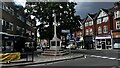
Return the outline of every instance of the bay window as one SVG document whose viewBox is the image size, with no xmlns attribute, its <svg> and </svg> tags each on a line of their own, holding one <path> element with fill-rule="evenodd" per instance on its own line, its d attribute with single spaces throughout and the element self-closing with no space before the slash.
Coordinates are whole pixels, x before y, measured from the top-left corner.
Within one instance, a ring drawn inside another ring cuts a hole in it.
<svg viewBox="0 0 120 68">
<path fill-rule="evenodd" d="M 115 20 L 116 18 L 120 18 L 120 11 L 116 11 L 115 10 L 114 15 Z"/>
<path fill-rule="evenodd" d="M 117 21 L 116 24 L 116 29 L 120 29 L 120 21 Z"/>
</svg>

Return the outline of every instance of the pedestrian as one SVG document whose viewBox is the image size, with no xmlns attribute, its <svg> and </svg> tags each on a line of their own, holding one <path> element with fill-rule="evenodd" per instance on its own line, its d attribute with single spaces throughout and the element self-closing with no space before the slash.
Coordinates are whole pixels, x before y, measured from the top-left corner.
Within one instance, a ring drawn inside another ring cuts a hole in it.
<svg viewBox="0 0 120 68">
<path fill-rule="evenodd" d="M 42 46 L 43 52 L 45 49 L 45 42 Z"/>
</svg>

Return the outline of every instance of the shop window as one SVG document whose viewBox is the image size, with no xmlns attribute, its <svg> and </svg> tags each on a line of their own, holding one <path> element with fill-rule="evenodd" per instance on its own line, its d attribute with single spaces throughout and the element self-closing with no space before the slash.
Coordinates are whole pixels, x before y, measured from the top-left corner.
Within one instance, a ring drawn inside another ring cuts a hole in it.
<svg viewBox="0 0 120 68">
<path fill-rule="evenodd" d="M 105 41 L 105 39 L 102 39 L 102 41 Z"/>
<path fill-rule="evenodd" d="M 106 39 L 106 45 L 111 45 L 111 39 Z"/>
</svg>

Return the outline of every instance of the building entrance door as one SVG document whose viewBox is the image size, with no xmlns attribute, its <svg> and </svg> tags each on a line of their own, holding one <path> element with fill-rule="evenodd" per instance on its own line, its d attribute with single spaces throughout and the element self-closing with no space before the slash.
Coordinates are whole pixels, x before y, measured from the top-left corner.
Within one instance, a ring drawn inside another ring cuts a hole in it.
<svg viewBox="0 0 120 68">
<path fill-rule="evenodd" d="M 105 42 L 102 42 L 102 49 L 105 49 Z"/>
</svg>

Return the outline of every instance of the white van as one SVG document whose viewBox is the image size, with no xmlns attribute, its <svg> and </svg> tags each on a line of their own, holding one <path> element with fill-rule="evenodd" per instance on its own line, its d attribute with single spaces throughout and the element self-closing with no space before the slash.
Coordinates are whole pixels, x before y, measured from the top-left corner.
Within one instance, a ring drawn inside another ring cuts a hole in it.
<svg viewBox="0 0 120 68">
<path fill-rule="evenodd" d="M 120 48 L 120 43 L 115 43 L 114 46 L 114 48 Z"/>
</svg>

